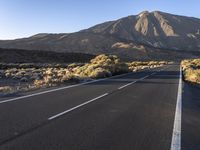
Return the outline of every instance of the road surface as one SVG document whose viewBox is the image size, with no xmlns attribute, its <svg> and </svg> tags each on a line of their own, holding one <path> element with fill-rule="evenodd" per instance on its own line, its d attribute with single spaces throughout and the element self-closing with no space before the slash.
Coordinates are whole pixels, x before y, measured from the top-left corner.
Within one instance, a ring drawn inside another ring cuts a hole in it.
<svg viewBox="0 0 200 150">
<path fill-rule="evenodd" d="M 199 119 L 192 115 L 199 115 L 199 107 L 186 100 L 183 104 L 183 113 L 181 118 L 182 108 L 177 107 L 179 102 L 182 102 L 182 88 L 180 88 L 181 81 L 180 69 L 180 65 L 170 65 L 159 68 L 136 73 L 132 73 L 107 79 L 80 85 L 51 90 L 52 91 L 38 93 L 18 98 L 0 99 L 0 150 L 93 150 L 159 150 L 186 149 L 184 150 L 200 149 L 199 126 L 196 134 L 194 129 L 187 128 L 195 127 L 192 122 L 196 121 L 200 125 Z M 187 107 L 188 105 L 196 108 L 196 112 L 191 112 Z M 187 118 L 193 116 L 193 118 L 188 120 Z M 195 137 L 191 138 L 194 132 Z M 182 143 L 179 143 L 182 137 Z"/>
</svg>

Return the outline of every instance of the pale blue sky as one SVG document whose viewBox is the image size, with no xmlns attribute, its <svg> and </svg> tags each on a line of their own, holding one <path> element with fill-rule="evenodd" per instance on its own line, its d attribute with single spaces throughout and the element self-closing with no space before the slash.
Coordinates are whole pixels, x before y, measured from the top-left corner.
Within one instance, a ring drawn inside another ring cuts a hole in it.
<svg viewBox="0 0 200 150">
<path fill-rule="evenodd" d="M 73 32 L 93 26 L 93 25 L 107 21 L 113 20 L 130 15 L 134 15 L 144 10 L 155 11 L 153 10 L 158 10 L 170 13 L 195 17 L 200 18 L 200 0 L 0 0 L 0 39 L 12 39 L 25 37 L 33 35 L 39 33 L 66 33 Z"/>
</svg>

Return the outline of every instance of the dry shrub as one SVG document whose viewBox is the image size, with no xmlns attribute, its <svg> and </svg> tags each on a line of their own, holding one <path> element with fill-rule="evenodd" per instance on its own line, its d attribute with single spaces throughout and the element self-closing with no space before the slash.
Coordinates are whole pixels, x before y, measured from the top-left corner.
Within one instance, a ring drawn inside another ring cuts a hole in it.
<svg viewBox="0 0 200 150">
<path fill-rule="evenodd" d="M 185 69 L 184 76 L 186 81 L 190 81 L 191 82 L 200 84 L 200 69 L 187 69 L 186 71 Z"/>
<path fill-rule="evenodd" d="M 13 91 L 13 88 L 10 86 L 1 86 L 0 88 L 0 92 L 5 93 L 9 93 Z"/>
<path fill-rule="evenodd" d="M 191 60 L 183 60 L 181 63 L 182 68 L 184 77 L 185 80 L 190 82 L 200 84 L 200 59 L 193 59 Z"/>
<path fill-rule="evenodd" d="M 101 78 L 111 76 L 116 74 L 128 72 L 129 71 L 128 68 L 127 64 L 121 62 L 119 58 L 117 56 L 113 55 L 107 55 L 104 54 L 100 55 L 91 60 L 90 63 L 83 65 L 85 66 L 79 67 L 78 66 L 75 70 L 75 73 L 76 75 L 84 78 L 84 77 L 97 78 Z"/>
<path fill-rule="evenodd" d="M 140 61 L 135 61 L 133 62 L 128 63 L 129 69 L 134 72 L 140 70 L 142 70 L 148 68 L 154 68 L 159 67 L 170 63 L 166 61 L 151 61 L 147 62 L 149 61 L 144 62 Z"/>
<path fill-rule="evenodd" d="M 73 76 L 72 71 L 71 73 L 68 69 L 62 68 L 46 68 L 43 72 L 43 78 L 41 79 L 37 79 L 34 81 L 34 85 L 37 87 L 44 86 L 53 86 L 58 84 L 61 83 L 65 82 L 73 78 Z"/>
</svg>

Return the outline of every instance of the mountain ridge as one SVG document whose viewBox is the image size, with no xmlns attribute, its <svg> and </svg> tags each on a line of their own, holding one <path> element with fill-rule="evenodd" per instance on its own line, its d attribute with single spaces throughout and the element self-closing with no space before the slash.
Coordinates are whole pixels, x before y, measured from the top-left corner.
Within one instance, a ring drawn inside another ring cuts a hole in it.
<svg viewBox="0 0 200 150">
<path fill-rule="evenodd" d="M 184 16 L 171 14 L 159 11 L 147 12 L 149 11 L 144 11 L 136 15 L 132 15 L 116 20 L 112 21 L 108 21 L 77 32 L 71 33 L 50 34 L 46 33 L 40 33 L 27 38 L 18 39 L 14 40 L 0 41 L 0 48 L 14 48 L 30 50 L 42 50 L 46 51 L 67 52 L 84 53 L 95 54 L 99 54 L 103 53 L 112 54 L 124 55 L 122 50 L 140 52 L 141 54 L 153 49 L 156 51 L 156 49 L 165 49 L 173 51 L 177 50 L 194 51 L 200 51 L 200 19 L 192 17 L 186 17 Z M 133 58 L 136 56 L 128 56 Z"/>
</svg>

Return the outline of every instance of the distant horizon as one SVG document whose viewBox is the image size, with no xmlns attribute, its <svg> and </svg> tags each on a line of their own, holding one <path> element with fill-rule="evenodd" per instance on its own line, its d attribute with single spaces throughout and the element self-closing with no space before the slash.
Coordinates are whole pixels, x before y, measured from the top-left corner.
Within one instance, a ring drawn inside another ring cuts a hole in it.
<svg viewBox="0 0 200 150">
<path fill-rule="evenodd" d="M 119 19 L 128 16 L 132 15 L 136 15 L 144 11 L 159 11 L 177 15 L 191 17 L 200 18 L 200 11 L 198 11 L 198 7 L 197 3 L 200 3 L 198 0 L 193 0 L 198 2 L 194 3 L 190 3 L 185 0 L 178 0 L 175 2 L 164 2 L 160 0 L 155 0 L 155 2 L 150 2 L 147 0 L 140 2 L 139 0 L 135 0 L 133 3 L 132 0 L 126 0 L 123 2 L 114 2 L 115 6 L 111 1 L 102 0 L 101 2 L 94 2 L 91 0 L 87 0 L 83 2 L 79 0 L 74 1 L 68 0 L 64 0 L 61 2 L 56 2 L 52 0 L 43 0 L 42 2 L 38 0 L 33 1 L 19 0 L 12 2 L 12 0 L 2 0 L 3 2 L 0 8 L 0 20 L 2 23 L 0 26 L 0 40 L 12 40 L 22 38 L 26 38 L 34 35 L 43 33 L 52 34 L 72 33 L 77 32 L 81 30 L 86 29 L 101 23 L 105 22 Z M 175 7 L 170 7 L 173 5 Z M 180 7 L 180 3 L 182 4 Z"/>
</svg>

